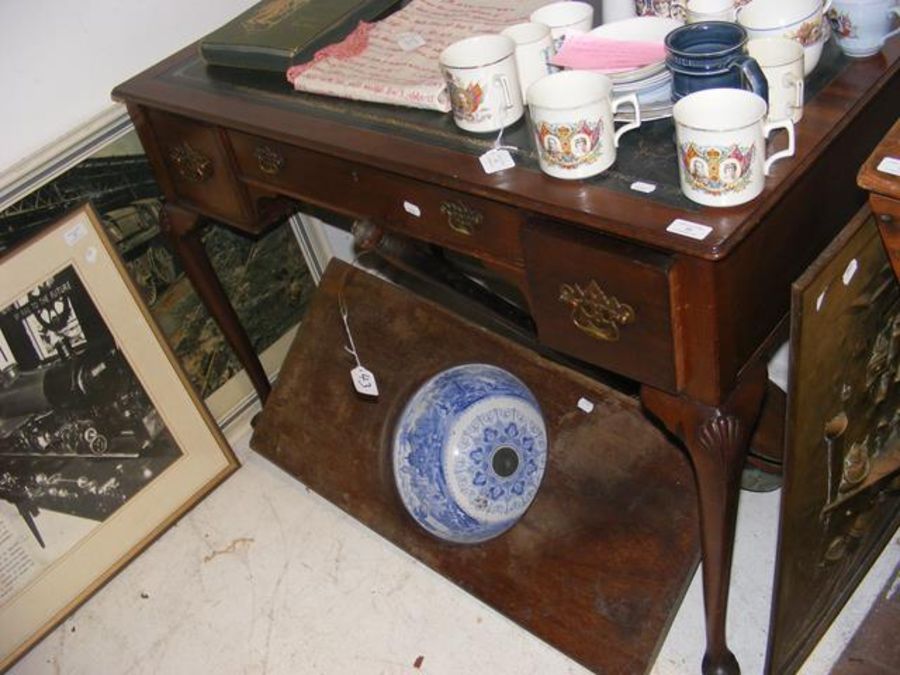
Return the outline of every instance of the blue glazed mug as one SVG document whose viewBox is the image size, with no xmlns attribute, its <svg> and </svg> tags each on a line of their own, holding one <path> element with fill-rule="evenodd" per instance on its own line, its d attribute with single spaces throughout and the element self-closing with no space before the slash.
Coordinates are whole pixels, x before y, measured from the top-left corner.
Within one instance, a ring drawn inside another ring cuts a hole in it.
<svg viewBox="0 0 900 675">
<path fill-rule="evenodd" d="M 665 38 L 666 64 L 673 76 L 672 100 L 677 101 L 688 94 L 705 89 L 731 88 L 748 90 L 767 100 L 768 88 L 764 74 L 756 61 L 745 53 L 748 36 L 744 28 L 734 23 L 722 21 L 705 21 L 685 25 L 670 32 Z"/>
</svg>

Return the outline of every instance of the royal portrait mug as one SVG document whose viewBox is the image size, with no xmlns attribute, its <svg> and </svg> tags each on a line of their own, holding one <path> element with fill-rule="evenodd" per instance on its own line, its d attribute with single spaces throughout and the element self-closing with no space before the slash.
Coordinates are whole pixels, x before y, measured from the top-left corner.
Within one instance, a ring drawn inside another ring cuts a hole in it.
<svg viewBox="0 0 900 675">
<path fill-rule="evenodd" d="M 481 35 L 463 39 L 452 44 L 442 51 L 439 57 L 440 67 L 447 85 L 454 121 L 462 130 L 480 133 L 496 131 L 514 123 L 524 115 L 524 104 L 518 78 L 515 57 L 515 42 L 505 35 Z"/>
<path fill-rule="evenodd" d="M 641 122 L 640 110 L 635 93 L 612 99 L 612 80 L 605 75 L 593 72 L 572 70 L 547 75 L 529 87 L 527 100 L 534 142 L 538 153 L 540 168 L 548 175 L 564 179 L 579 179 L 597 175 L 611 166 L 615 160 L 619 139 L 625 133 L 640 126 Z M 627 104 L 633 106 L 635 120 L 615 130 L 612 117 L 618 108 Z"/>
<path fill-rule="evenodd" d="M 676 131 L 677 158 L 682 192 L 691 200 L 707 206 L 728 207 L 745 203 L 757 197 L 763 190 L 766 175 L 776 161 L 793 155 L 795 147 L 793 122 L 789 118 L 766 123 L 766 101 L 754 93 L 736 89 L 708 89 L 688 95 L 677 102 L 673 108 Z M 789 141 L 785 149 L 766 157 L 766 140 L 771 132 L 779 128 L 786 129 Z"/>
</svg>

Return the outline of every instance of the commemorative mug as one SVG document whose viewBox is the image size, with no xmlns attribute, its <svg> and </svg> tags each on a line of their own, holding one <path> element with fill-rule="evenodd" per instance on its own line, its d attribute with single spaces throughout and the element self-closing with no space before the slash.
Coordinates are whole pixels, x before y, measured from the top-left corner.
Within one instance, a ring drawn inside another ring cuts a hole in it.
<svg viewBox="0 0 900 675">
<path fill-rule="evenodd" d="M 505 35 L 481 35 L 463 39 L 452 44 L 442 51 L 439 57 L 439 63 L 448 88 L 454 121 L 462 129 L 474 132 L 487 132 L 496 131 L 517 121 L 524 113 L 524 105 L 515 62 L 515 42 Z"/>
<path fill-rule="evenodd" d="M 637 96 L 633 93 L 612 98 L 613 81 L 605 75 L 595 72 L 571 70 L 547 75 L 528 88 L 527 100 L 533 135 L 541 170 L 551 176 L 564 179 L 580 179 L 600 174 L 614 163 L 619 139 L 623 134 L 640 126 L 641 119 Z M 627 104 L 634 108 L 635 121 L 614 129 L 613 114 L 622 106 Z"/>
<path fill-rule="evenodd" d="M 883 46 L 886 39 L 900 33 L 900 27 L 891 30 L 892 21 L 900 16 L 900 7 L 896 6 L 896 0 L 834 0 L 832 8 L 827 17 L 830 21 L 838 45 L 846 55 L 854 58 L 870 56 L 878 52 Z"/>
<path fill-rule="evenodd" d="M 515 43 L 515 59 L 521 92 L 524 102 L 528 86 L 537 80 L 553 71 L 549 61 L 555 53 L 549 27 L 543 24 L 527 22 L 514 25 L 501 31 L 501 35 L 511 38 Z"/>
<path fill-rule="evenodd" d="M 770 168 L 776 161 L 793 155 L 795 147 L 793 122 L 789 119 L 765 122 L 766 100 L 751 92 L 734 89 L 709 89 L 690 94 L 674 104 L 673 111 L 675 125 L 679 175 L 682 192 L 691 200 L 704 205 L 716 207 L 730 207 L 751 201 L 761 193 Z M 771 132 L 780 128 L 785 129 L 788 135 L 787 148 L 766 157 L 766 140 Z"/>
<path fill-rule="evenodd" d="M 679 20 L 685 20 L 686 16 L 686 0 L 635 0 L 636 14 L 639 16 L 656 16 L 666 18 L 673 18 Z"/>
<path fill-rule="evenodd" d="M 593 26 L 594 7 L 586 2 L 570 0 L 550 3 L 532 12 L 529 18 L 531 22 L 543 24 L 550 28 L 555 50 L 559 50 L 566 36 L 570 35 L 587 33 Z"/>
<path fill-rule="evenodd" d="M 798 42 L 784 38 L 765 38 L 748 41 L 748 52 L 758 63 L 767 79 L 768 87 L 768 109 L 767 120 L 772 121 L 789 117 L 795 124 L 802 119 L 804 99 L 804 49 Z"/>
<path fill-rule="evenodd" d="M 767 81 L 757 62 L 745 53 L 748 36 L 742 27 L 732 22 L 716 21 L 708 21 L 683 25 L 665 36 L 666 64 L 672 74 L 672 100 L 677 101 L 688 94 L 705 89 L 724 88 L 747 89 L 767 100 L 768 94 Z"/>
</svg>

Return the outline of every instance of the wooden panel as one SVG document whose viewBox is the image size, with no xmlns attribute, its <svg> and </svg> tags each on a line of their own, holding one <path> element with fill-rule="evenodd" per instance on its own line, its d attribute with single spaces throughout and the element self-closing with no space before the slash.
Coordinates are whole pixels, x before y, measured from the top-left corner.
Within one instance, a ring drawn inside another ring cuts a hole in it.
<svg viewBox="0 0 900 675">
<path fill-rule="evenodd" d="M 222 140 L 221 132 L 214 126 L 154 110 L 147 110 L 146 114 L 156 139 L 162 159 L 166 166 L 166 174 L 183 205 L 190 205 L 207 216 L 220 219 L 252 232 L 258 231 L 259 227 L 253 224 L 252 206 L 244 197 L 245 193 L 232 169 L 228 151 Z"/>
<path fill-rule="evenodd" d="M 538 356 L 405 291 L 333 260 L 310 306 L 271 395 L 255 427 L 251 446 L 393 543 L 561 651 L 598 673 L 632 675 L 648 671 L 696 565 L 698 550 L 696 498 L 688 459 L 643 417 L 638 401 Z M 411 394 L 435 372 L 465 362 L 489 362 L 513 372 L 532 388 L 547 422 L 549 446 L 548 468 L 536 499 L 521 521 L 499 538 L 475 546 L 453 545 L 430 537 L 404 510 L 391 475 L 390 438 L 395 420 Z M 360 358 L 378 379 L 379 400 L 361 400 L 353 392 L 349 377 L 352 362 L 342 348 L 346 340 L 338 309 L 338 292 L 344 297 Z M 596 404 L 589 415 L 575 406 L 581 396 Z"/>
<path fill-rule="evenodd" d="M 787 429 L 777 571 L 769 656 L 772 673 L 793 673 L 820 638 L 900 522 L 900 382 L 895 378 L 900 366 L 900 292 L 881 245 L 872 217 L 865 207 L 793 286 Z"/>
<path fill-rule="evenodd" d="M 524 233 L 526 268 L 533 313 L 542 342 L 565 353 L 663 389 L 674 390 L 676 381 L 670 301 L 670 275 L 672 261 L 669 256 L 597 235 L 579 232 L 573 228 L 544 223 L 528 226 Z"/>
<path fill-rule="evenodd" d="M 518 234 L 523 218 L 520 211 L 488 200 L 406 178 L 307 150 L 237 132 L 229 132 L 241 177 L 249 183 L 267 187 L 311 203 L 339 210 L 357 217 L 368 218 L 387 228 L 464 253 L 485 259 L 521 264 L 522 257 Z"/>
</svg>

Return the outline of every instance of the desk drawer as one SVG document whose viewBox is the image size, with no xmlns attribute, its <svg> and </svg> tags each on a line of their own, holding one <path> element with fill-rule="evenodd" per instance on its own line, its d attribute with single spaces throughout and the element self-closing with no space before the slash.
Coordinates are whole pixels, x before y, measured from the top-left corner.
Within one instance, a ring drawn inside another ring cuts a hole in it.
<svg viewBox="0 0 900 675">
<path fill-rule="evenodd" d="M 384 227 L 473 256 L 522 265 L 522 256 L 519 233 L 523 218 L 518 210 L 501 204 L 304 149 L 233 131 L 230 136 L 242 180 L 318 205 L 358 217 L 368 218 Z"/>
<path fill-rule="evenodd" d="M 223 220 L 243 229 L 253 230 L 253 210 L 244 190 L 232 168 L 223 134 L 218 128 L 175 115 L 154 110 L 148 110 L 147 115 L 163 160 L 166 165 L 166 173 L 178 198 L 206 215 Z"/>
<path fill-rule="evenodd" d="M 541 342 L 557 350 L 643 382 L 668 390 L 675 390 L 676 379 L 670 295 L 672 260 L 666 255 L 606 237 L 577 230 L 571 227 L 541 223 L 527 226 L 523 238 L 528 286 L 533 312 Z"/>
</svg>

